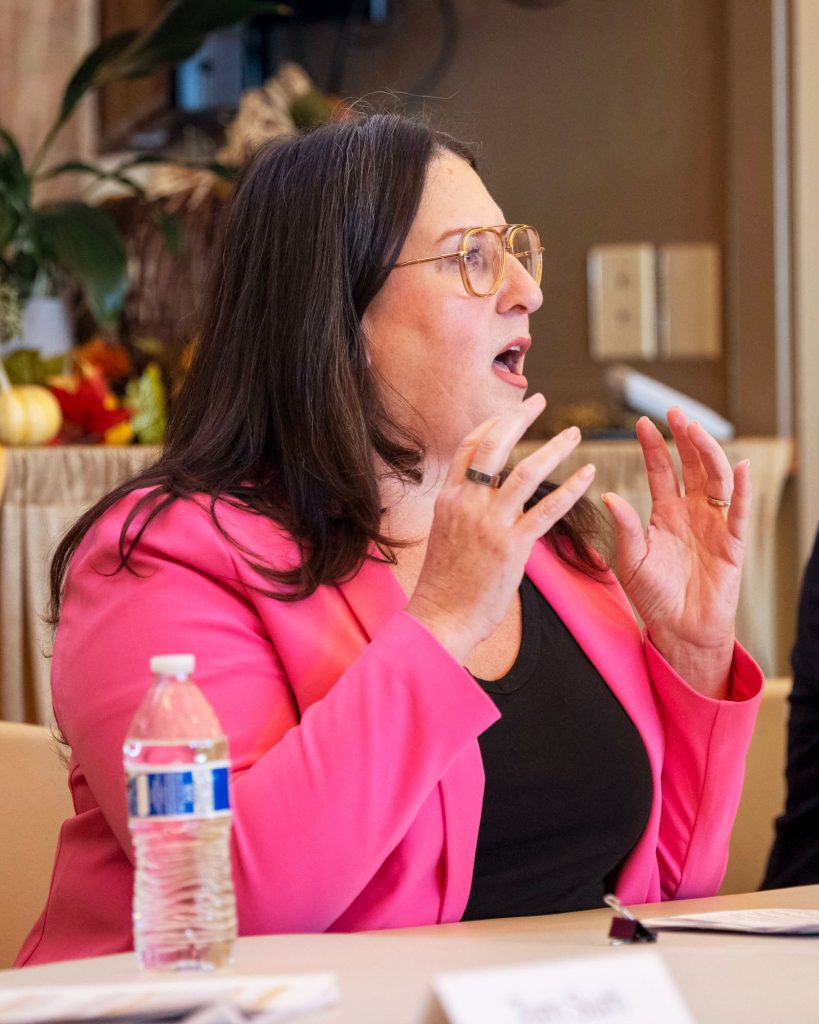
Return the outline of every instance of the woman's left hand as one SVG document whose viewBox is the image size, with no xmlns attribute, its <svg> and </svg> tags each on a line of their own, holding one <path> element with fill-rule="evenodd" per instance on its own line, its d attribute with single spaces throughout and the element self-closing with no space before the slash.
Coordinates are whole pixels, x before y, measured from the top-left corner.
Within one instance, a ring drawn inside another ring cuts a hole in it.
<svg viewBox="0 0 819 1024">
<path fill-rule="evenodd" d="M 674 406 L 666 416 L 681 460 L 684 491 L 681 495 L 671 455 L 659 430 L 645 416 L 638 421 L 637 434 L 644 456 L 652 502 L 649 526 L 644 529 L 635 510 L 623 499 L 612 493 L 602 495 L 615 523 L 617 573 L 624 590 L 644 622 L 653 645 L 691 686 L 710 697 L 727 698 L 734 642 L 734 625 L 750 516 L 751 494 L 749 462 L 740 462 L 733 471 L 719 444 L 697 423 L 689 423 L 682 411 Z M 727 508 L 717 507 L 707 497 L 731 502 Z"/>
</svg>

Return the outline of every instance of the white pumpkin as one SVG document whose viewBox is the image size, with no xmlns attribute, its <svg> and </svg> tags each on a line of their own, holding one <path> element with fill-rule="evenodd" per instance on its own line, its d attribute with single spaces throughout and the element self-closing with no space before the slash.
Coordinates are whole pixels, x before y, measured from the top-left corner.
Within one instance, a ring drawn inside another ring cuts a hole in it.
<svg viewBox="0 0 819 1024">
<path fill-rule="evenodd" d="M 56 398 L 48 389 L 37 385 L 19 385 L 0 388 L 0 443 L 7 445 L 29 445 L 46 444 L 55 438 L 62 425 L 62 411 Z"/>
</svg>

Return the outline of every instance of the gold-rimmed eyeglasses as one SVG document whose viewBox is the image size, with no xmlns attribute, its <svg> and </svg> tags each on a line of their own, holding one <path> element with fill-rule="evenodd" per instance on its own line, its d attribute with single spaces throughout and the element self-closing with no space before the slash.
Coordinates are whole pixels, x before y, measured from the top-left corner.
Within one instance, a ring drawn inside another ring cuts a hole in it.
<svg viewBox="0 0 819 1024">
<path fill-rule="evenodd" d="M 537 230 L 529 224 L 512 224 L 487 227 L 473 227 L 463 231 L 457 251 L 434 256 L 404 261 L 394 264 L 396 268 L 442 260 L 458 259 L 462 282 L 468 295 L 475 297 L 485 297 L 495 294 L 499 289 L 504 273 L 505 257 L 507 252 L 519 261 L 536 283 L 540 283 L 542 272 L 542 256 L 543 250 Z"/>
</svg>

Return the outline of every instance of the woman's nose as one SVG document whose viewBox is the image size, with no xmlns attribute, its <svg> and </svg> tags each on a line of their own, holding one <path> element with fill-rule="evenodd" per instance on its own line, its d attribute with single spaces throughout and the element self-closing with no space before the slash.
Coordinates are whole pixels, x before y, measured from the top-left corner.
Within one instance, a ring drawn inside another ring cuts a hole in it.
<svg viewBox="0 0 819 1024">
<path fill-rule="evenodd" d="M 542 305 L 543 295 L 539 285 L 517 258 L 508 253 L 505 258 L 503 279 L 498 294 L 498 308 L 502 313 L 518 306 L 528 314 L 534 313 Z"/>
</svg>

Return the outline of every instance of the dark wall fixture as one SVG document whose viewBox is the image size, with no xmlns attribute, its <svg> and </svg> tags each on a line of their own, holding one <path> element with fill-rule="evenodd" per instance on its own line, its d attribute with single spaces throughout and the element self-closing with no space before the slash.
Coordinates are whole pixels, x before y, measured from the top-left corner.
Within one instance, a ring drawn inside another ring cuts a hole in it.
<svg viewBox="0 0 819 1024">
<path fill-rule="evenodd" d="M 280 59 L 293 59 L 304 66 L 319 85 L 333 95 L 343 95 L 347 87 L 347 70 L 350 59 L 395 44 L 399 38 L 413 0 L 296 0 L 290 3 L 292 16 L 271 16 L 255 19 L 249 29 L 265 36 L 265 75 L 273 74 Z M 420 97 L 434 90 L 451 66 L 458 42 L 458 18 L 453 0 L 422 0 L 434 12 L 435 24 L 434 35 L 430 35 L 427 58 L 419 60 L 420 75 L 405 94 L 411 106 L 415 95 Z M 315 26 L 322 21 L 332 34 L 332 40 L 322 68 L 317 62 Z"/>
</svg>

